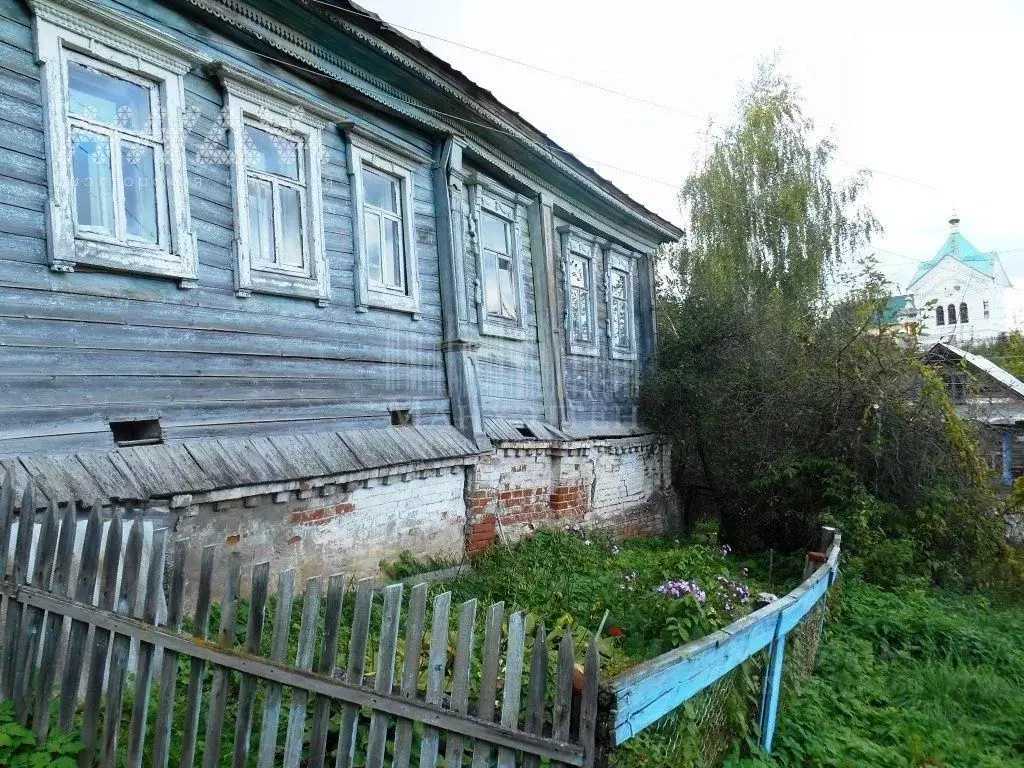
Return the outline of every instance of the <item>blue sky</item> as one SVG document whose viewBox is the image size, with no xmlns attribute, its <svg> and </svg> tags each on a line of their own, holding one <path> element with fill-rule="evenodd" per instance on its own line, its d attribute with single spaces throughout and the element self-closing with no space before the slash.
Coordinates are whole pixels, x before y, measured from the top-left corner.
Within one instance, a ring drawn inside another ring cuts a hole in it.
<svg viewBox="0 0 1024 768">
<path fill-rule="evenodd" d="M 752 75 L 758 59 L 778 52 L 783 67 L 800 87 L 810 117 L 839 143 L 842 173 L 864 167 L 874 169 L 869 202 L 887 231 L 877 242 L 882 266 L 896 284 L 905 286 L 917 262 L 932 257 L 948 233 L 947 219 L 954 206 L 962 217 L 961 232 L 982 251 L 1002 250 L 1004 265 L 1017 286 L 1024 288 L 1024 155 L 1020 44 L 1024 29 L 1024 1 L 980 0 L 971 3 L 867 0 L 843 4 L 804 0 L 698 2 L 521 0 L 514 3 L 477 0 L 362 0 L 362 4 L 391 22 L 593 82 L 672 107 L 662 109 L 586 87 L 406 30 L 640 201 L 675 222 L 686 225 L 675 203 L 676 189 L 705 144 L 708 124 L 729 121 L 738 84 Z"/>
</svg>

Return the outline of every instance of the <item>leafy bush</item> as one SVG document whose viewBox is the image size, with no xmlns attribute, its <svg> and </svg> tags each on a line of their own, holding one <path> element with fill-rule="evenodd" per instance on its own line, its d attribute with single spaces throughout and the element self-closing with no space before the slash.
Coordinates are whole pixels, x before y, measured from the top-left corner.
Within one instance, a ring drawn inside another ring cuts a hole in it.
<svg viewBox="0 0 1024 768">
<path fill-rule="evenodd" d="M 1020 568 L 1004 544 L 989 473 L 979 453 L 972 426 L 959 418 L 940 377 L 922 362 L 914 344 L 879 324 L 891 291 L 871 260 L 855 260 L 879 225 L 861 202 L 867 179 L 860 175 L 840 183 L 833 167 L 834 143 L 817 135 L 792 84 L 768 64 L 741 95 L 736 123 L 715 140 L 679 195 L 690 217 L 687 240 L 666 252 L 658 308 L 660 334 L 657 365 L 645 378 L 641 405 L 650 425 L 677 438 L 675 457 L 710 486 L 721 515 L 723 539 L 743 551 L 798 551 L 813 544 L 822 521 L 836 521 L 847 536 L 847 552 L 861 559 L 867 576 L 905 585 L 923 577 L 955 587 L 975 587 L 1014 577 Z"/>
<path fill-rule="evenodd" d="M 77 768 L 77 756 L 83 746 L 72 736 L 55 732 L 51 733 L 46 741 L 40 745 L 34 732 L 21 725 L 15 720 L 12 702 L 0 703 L 0 765 L 15 768 Z"/>
</svg>

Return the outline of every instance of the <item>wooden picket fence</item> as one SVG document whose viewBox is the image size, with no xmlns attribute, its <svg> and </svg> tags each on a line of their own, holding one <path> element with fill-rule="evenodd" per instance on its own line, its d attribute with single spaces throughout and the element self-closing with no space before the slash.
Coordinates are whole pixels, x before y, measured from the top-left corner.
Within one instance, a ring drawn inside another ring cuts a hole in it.
<svg viewBox="0 0 1024 768">
<path fill-rule="evenodd" d="M 79 517 L 75 502 L 61 510 L 54 502 L 37 517 L 35 487 L 29 481 L 19 505 L 10 471 L 0 490 L 0 588 L 5 608 L 0 667 L 0 699 L 13 702 L 16 718 L 43 739 L 53 727 L 80 735 L 79 766 L 116 766 L 125 754 L 128 766 L 166 766 L 173 751 L 182 767 L 194 765 L 204 727 L 202 766 L 323 766 L 333 753 L 335 766 L 381 768 L 388 753 L 395 768 L 408 768 L 418 746 L 418 765 L 473 766 L 593 766 L 600 671 L 596 640 L 591 637 L 581 675 L 576 666 L 572 638 L 567 632 L 558 646 L 552 684 L 547 680 L 549 655 L 546 630 L 539 626 L 528 662 L 524 614 L 506 616 L 503 603 L 489 605 L 483 615 L 483 643 L 477 643 L 477 600 L 457 606 L 454 648 L 449 648 L 451 593 L 434 596 L 427 632 L 428 585 L 415 585 L 403 602 L 404 585 L 385 586 L 373 674 L 366 674 L 376 591 L 372 578 L 355 581 L 353 618 L 347 648 L 339 648 L 344 600 L 351 599 L 350 580 L 344 573 L 305 581 L 295 658 L 287 657 L 296 587 L 293 570 L 283 571 L 277 581 L 276 600 L 269 600 L 269 563 L 252 565 L 243 644 L 236 648 L 243 564 L 237 551 L 220 554 L 214 546 L 203 549 L 190 633 L 183 631 L 187 542 L 177 542 L 168 563 L 166 531 L 155 532 L 142 596 L 138 589 L 144 559 L 142 522 L 124 523 L 122 510 L 114 510 L 105 523 L 99 502 L 89 512 L 81 547 L 74 547 Z M 223 586 L 216 637 L 208 640 L 217 567 Z M 263 655 L 269 601 L 274 605 L 269 654 Z M 176 682 L 188 663 L 188 684 L 183 700 L 176 692 Z M 166 621 L 156 620 L 165 602 Z"/>
</svg>

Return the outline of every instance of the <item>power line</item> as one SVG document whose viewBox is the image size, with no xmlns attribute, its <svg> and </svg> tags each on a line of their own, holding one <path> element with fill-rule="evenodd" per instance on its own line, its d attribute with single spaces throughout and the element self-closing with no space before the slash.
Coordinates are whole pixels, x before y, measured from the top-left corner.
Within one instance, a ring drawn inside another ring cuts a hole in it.
<svg viewBox="0 0 1024 768">
<path fill-rule="evenodd" d="M 374 14 L 340 6 L 326 0 L 311 0 L 315 3 L 339 12 L 372 20 L 390 27 L 439 41 L 544 74 L 597 90 L 713 125 L 723 130 L 728 128 L 712 118 L 687 111 L 674 106 L 606 86 L 562 72 L 537 65 L 470 45 L 466 43 L 411 27 L 384 20 Z M 836 157 L 837 161 L 852 167 L 870 171 L 875 174 L 936 191 L 949 196 L 949 191 L 932 184 L 849 161 Z"/>
<path fill-rule="evenodd" d="M 574 159 L 583 160 L 655 183 L 677 189 L 681 185 L 677 182 L 670 182 L 595 159 L 575 154 L 555 145 L 549 140 L 543 147 L 551 155 L 558 152 Z M 467 118 L 430 107 L 395 94 L 389 94 L 390 98 L 409 104 L 430 113 L 466 124 L 497 132 L 502 135 L 521 140 L 522 138 L 503 128 Z M 217 43 L 246 52 L 293 69 L 306 72 L 346 85 L 342 80 L 322 71 L 284 59 L 255 51 L 249 48 L 220 39 Z M 921 260 L 879 246 L 871 245 L 866 249 L 892 255 L 912 263 L 921 263 Z M 770 214 L 762 214 L 780 223 L 798 227 L 800 223 Z M 200 43 L 209 45 L 210 41 L 181 30 L 177 30 L 182 34 Z M 745 206 L 717 200 L 721 204 L 750 212 Z M 936 266 L 940 269 L 955 272 L 953 268 Z"/>
</svg>

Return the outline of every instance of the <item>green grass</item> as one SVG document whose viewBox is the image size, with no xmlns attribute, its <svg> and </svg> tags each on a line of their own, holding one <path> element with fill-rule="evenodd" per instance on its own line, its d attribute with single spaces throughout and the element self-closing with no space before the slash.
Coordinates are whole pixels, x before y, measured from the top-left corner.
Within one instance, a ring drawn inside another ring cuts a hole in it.
<svg viewBox="0 0 1024 768">
<path fill-rule="evenodd" d="M 897 768 L 910 767 L 987 768 L 1024 766 L 1024 605 L 998 604 L 983 596 L 959 596 L 937 590 L 887 591 L 853 579 L 846 582 L 820 654 L 816 675 L 799 691 L 787 690 L 772 757 L 732 758 L 725 763 L 730 768 L 759 768 L 764 766 Z"/>
<path fill-rule="evenodd" d="M 752 594 L 765 590 L 783 592 L 798 584 L 801 564 L 794 560 L 765 557 L 740 562 L 712 543 L 710 534 L 689 542 L 660 538 L 634 539 L 616 544 L 600 534 L 541 531 L 511 548 L 496 546 L 474 563 L 473 570 L 460 579 L 438 586 L 453 591 L 453 601 L 479 598 L 481 605 L 504 600 L 507 615 L 515 610 L 525 610 L 549 629 L 569 627 L 581 635 L 598 630 L 606 610 L 608 614 L 603 634 L 616 636 L 603 665 L 605 675 L 611 675 L 641 660 L 652 658 L 674 647 L 679 640 L 668 629 L 670 620 L 694 605 L 691 600 L 678 601 L 656 593 L 655 588 L 670 578 L 696 581 L 708 593 L 703 626 L 693 629 L 694 637 L 728 623 L 749 611 L 752 604 L 726 606 L 725 594 L 717 587 L 716 576 L 722 576 L 748 584 Z"/>
</svg>

